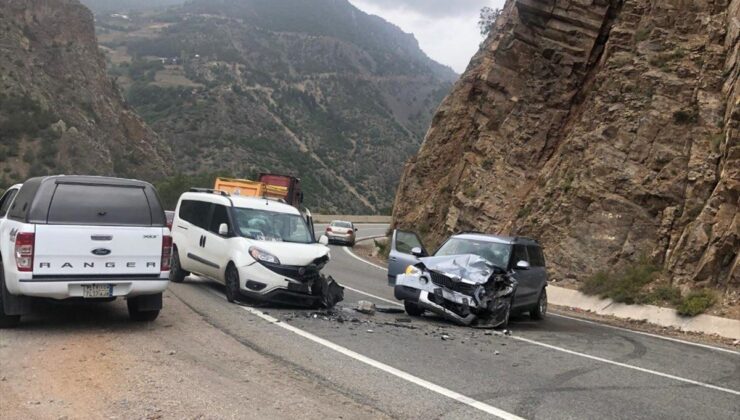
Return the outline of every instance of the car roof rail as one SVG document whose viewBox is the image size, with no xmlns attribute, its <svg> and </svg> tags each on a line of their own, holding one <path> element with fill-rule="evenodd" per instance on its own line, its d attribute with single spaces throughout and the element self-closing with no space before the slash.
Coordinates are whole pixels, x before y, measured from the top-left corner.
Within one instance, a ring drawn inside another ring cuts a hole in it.
<svg viewBox="0 0 740 420">
<path fill-rule="evenodd" d="M 496 235 L 488 233 L 478 231 L 474 231 L 470 230 L 472 231 L 462 231 L 455 233 L 455 235 L 470 234 L 488 235 L 492 236 L 496 236 Z"/>
<path fill-rule="evenodd" d="M 189 192 L 209 193 L 218 194 L 225 197 L 230 197 L 230 194 L 226 192 L 221 190 L 217 190 L 209 188 L 194 188 L 189 188 Z"/>
</svg>

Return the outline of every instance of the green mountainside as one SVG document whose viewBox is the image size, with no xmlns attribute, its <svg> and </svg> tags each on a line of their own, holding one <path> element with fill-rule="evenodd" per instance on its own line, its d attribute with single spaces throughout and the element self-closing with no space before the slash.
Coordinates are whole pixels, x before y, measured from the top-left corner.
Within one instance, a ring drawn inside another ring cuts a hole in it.
<svg viewBox="0 0 740 420">
<path fill-rule="evenodd" d="M 100 13 L 96 18 L 98 39 L 107 56 L 110 72 L 130 104 L 171 147 L 174 171 L 200 179 L 207 173 L 253 178 L 260 171 L 288 173 L 302 178 L 308 207 L 321 212 L 375 213 L 389 210 L 404 161 L 417 151 L 434 111 L 457 77 L 453 71 L 425 57 L 413 36 L 375 16 L 367 15 L 344 0 L 234 0 L 212 1 L 203 0 L 163 9 L 122 14 Z"/>
</svg>

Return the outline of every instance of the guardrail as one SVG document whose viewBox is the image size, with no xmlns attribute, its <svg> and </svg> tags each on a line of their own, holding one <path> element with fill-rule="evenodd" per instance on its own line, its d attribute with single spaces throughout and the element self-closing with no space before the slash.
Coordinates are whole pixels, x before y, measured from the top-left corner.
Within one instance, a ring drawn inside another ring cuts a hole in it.
<svg viewBox="0 0 740 420">
<path fill-rule="evenodd" d="M 391 216 L 371 215 L 326 215 L 314 214 L 313 217 L 314 222 L 321 223 L 328 223 L 335 220 L 349 221 L 355 223 L 368 223 L 389 224 L 391 221 Z"/>
</svg>

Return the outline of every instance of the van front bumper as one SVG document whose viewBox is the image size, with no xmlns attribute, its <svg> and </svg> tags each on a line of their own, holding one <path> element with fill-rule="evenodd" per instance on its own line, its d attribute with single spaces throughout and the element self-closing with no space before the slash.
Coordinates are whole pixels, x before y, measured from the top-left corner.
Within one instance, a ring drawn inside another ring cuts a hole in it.
<svg viewBox="0 0 740 420">
<path fill-rule="evenodd" d="M 60 300 L 71 298 L 83 298 L 83 285 L 100 284 L 112 285 L 112 297 L 133 297 L 161 293 L 165 291 L 169 283 L 168 278 L 128 278 L 80 279 L 68 278 L 36 280 L 30 279 L 18 281 L 19 294 L 24 296 L 48 298 Z"/>
</svg>

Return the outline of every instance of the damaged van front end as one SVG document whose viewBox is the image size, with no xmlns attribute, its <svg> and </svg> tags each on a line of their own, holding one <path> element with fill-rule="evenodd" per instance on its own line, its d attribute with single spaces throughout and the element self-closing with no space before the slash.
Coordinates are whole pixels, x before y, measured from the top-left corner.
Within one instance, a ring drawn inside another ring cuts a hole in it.
<svg viewBox="0 0 740 420">
<path fill-rule="evenodd" d="M 462 325 L 492 328 L 507 325 L 511 309 L 512 301 L 517 285 L 516 280 L 502 269 L 477 255 L 467 254 L 462 255 L 419 258 L 419 263 L 408 267 L 405 273 L 397 276 L 394 292 L 397 299 L 404 301 L 407 308 L 418 308 L 418 314 L 426 310 Z"/>
</svg>

